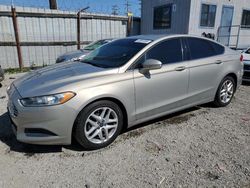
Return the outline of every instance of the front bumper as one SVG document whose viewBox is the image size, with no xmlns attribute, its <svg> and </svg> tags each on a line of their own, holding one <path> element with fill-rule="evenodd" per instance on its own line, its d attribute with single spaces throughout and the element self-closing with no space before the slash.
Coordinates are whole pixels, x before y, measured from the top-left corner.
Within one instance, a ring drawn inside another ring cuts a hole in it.
<svg viewBox="0 0 250 188">
<path fill-rule="evenodd" d="M 70 105 L 70 103 L 66 103 L 62 105 L 46 107 L 23 107 L 19 100 L 21 97 L 18 92 L 13 85 L 8 93 L 9 96 L 8 109 L 12 124 L 12 127 L 18 141 L 31 144 L 54 145 L 58 144 L 67 145 L 71 144 L 72 129 L 77 113 Z"/>
</svg>

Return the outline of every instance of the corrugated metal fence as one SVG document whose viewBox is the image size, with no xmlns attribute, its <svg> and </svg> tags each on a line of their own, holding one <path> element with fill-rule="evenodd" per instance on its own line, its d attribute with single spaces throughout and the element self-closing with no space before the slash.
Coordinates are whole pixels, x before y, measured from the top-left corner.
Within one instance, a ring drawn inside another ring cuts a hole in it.
<svg viewBox="0 0 250 188">
<path fill-rule="evenodd" d="M 68 51 L 76 50 L 78 42 L 77 41 L 77 13 L 73 12 L 53 10 L 16 7 L 15 11 L 18 30 L 23 67 L 29 67 L 33 65 L 40 66 L 47 65 L 55 63 L 55 59 L 60 55 Z M 128 18 L 124 16 L 119 16 L 96 14 L 82 13 L 80 19 L 80 41 L 81 47 L 95 40 L 107 38 L 119 38 L 127 36 L 127 22 Z M 11 68 L 15 68 L 19 67 L 18 55 L 17 51 L 15 34 L 13 25 L 13 8 L 5 6 L 0 6 L 0 64 L 4 69 Z M 139 34 L 139 27 L 135 26 L 133 31 L 130 32 L 134 34 Z M 135 24 L 141 20 L 135 20 Z"/>
</svg>

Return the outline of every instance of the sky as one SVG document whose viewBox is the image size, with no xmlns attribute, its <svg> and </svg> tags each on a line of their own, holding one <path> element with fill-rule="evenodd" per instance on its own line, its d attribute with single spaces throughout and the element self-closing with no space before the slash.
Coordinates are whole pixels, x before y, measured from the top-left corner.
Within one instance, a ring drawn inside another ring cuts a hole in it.
<svg viewBox="0 0 250 188">
<path fill-rule="evenodd" d="M 120 15 L 124 15 L 125 13 L 126 7 L 125 9 L 126 0 L 57 0 L 58 8 L 62 10 L 79 10 L 85 7 L 90 6 L 90 8 L 88 11 L 96 13 L 101 13 L 110 14 L 112 11 L 112 7 L 113 5 L 117 5 L 119 7 L 119 11 L 118 11 Z M 15 6 L 22 6 L 44 8 L 49 8 L 49 0 L 0 0 L 0 4 L 5 5 L 12 5 L 12 1 Z M 131 5 L 130 10 L 131 11 L 133 12 L 134 16 L 140 16 L 140 9 L 139 0 L 128 0 Z"/>
</svg>

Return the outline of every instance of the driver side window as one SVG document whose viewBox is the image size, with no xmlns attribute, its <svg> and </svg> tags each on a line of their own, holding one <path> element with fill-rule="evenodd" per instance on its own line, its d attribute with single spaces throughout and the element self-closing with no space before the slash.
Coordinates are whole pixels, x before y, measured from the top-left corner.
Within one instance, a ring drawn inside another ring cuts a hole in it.
<svg viewBox="0 0 250 188">
<path fill-rule="evenodd" d="M 162 62 L 162 64 L 166 64 L 177 63 L 183 61 L 182 52 L 182 48 L 180 39 L 171 39 L 159 43 L 157 44 L 153 47 L 137 60 L 135 64 L 132 68 L 133 69 L 141 68 L 143 63 L 148 59 L 154 59 L 158 60 Z"/>
<path fill-rule="evenodd" d="M 182 49 L 180 39 L 169 39 L 171 40 L 167 40 L 160 43 L 155 46 L 146 53 L 146 59 L 154 59 L 158 60 L 162 62 L 162 64 L 168 64 L 180 62 L 182 61 Z"/>
</svg>

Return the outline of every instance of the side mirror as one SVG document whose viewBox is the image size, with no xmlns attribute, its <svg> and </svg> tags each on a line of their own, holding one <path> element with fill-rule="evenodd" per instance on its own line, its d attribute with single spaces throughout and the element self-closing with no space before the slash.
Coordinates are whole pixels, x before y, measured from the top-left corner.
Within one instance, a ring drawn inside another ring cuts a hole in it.
<svg viewBox="0 0 250 188">
<path fill-rule="evenodd" d="M 142 65 L 142 70 L 153 70 L 160 69 L 162 66 L 162 62 L 158 60 L 154 59 L 149 59 L 145 61 Z"/>
</svg>

